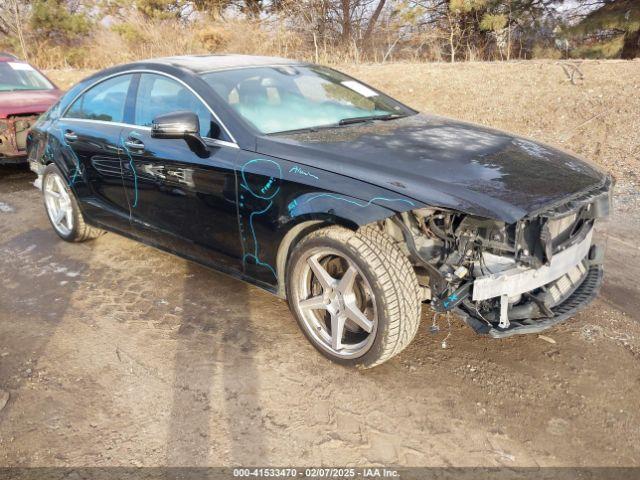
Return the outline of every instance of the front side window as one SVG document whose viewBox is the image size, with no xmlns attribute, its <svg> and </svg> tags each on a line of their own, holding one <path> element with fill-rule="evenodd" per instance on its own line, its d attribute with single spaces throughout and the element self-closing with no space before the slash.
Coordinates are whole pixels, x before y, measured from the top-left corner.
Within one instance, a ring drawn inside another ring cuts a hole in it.
<svg viewBox="0 0 640 480">
<path fill-rule="evenodd" d="M 0 62 L 0 92 L 18 91 L 49 90 L 54 89 L 54 86 L 41 74 L 27 63 L 19 62 Z"/>
<path fill-rule="evenodd" d="M 318 127 L 336 126 L 354 119 L 373 118 L 395 118 L 415 113 L 386 95 L 377 92 L 355 80 L 334 70 L 318 66 L 273 66 L 204 73 L 201 77 L 248 122 L 261 132 L 266 134 Z"/>
<path fill-rule="evenodd" d="M 201 137 L 216 138 L 227 140 L 221 132 L 209 110 L 192 92 L 179 82 L 162 75 L 145 73 L 141 75 L 136 101 L 135 112 L 135 124 L 142 126 L 151 126 L 153 121 L 157 116 L 178 111 L 189 111 L 195 113 L 199 119 Z"/>
<path fill-rule="evenodd" d="M 65 116 L 69 118 L 74 118 L 115 122 L 123 122 L 127 95 L 132 76 L 130 75 L 122 75 L 104 81 L 93 87 L 78 98 L 72 105 L 67 112 Z"/>
</svg>

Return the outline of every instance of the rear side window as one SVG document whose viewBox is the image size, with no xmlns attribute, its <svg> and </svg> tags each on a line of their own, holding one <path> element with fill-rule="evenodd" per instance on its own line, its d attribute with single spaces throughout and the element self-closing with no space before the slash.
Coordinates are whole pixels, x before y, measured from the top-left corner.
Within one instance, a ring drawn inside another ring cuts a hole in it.
<svg viewBox="0 0 640 480">
<path fill-rule="evenodd" d="M 78 98 L 67 111 L 65 117 L 70 118 L 97 120 L 122 123 L 124 118 L 125 106 L 127 94 L 132 76 L 130 75 L 123 75 L 106 80 L 93 87 Z"/>
<path fill-rule="evenodd" d="M 212 115 L 204 103 L 182 84 L 170 78 L 155 74 L 142 74 L 139 83 L 135 109 L 135 124 L 142 126 L 151 126 L 153 121 L 157 116 L 178 111 L 189 111 L 194 113 L 199 117 L 200 131 L 200 136 L 205 137 L 228 140 L 224 133 L 219 131 Z"/>
</svg>

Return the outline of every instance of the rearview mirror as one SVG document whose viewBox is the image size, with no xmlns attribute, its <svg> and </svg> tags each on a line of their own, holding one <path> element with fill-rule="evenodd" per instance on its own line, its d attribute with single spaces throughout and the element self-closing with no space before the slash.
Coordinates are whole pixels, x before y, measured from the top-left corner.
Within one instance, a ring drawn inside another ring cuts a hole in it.
<svg viewBox="0 0 640 480">
<path fill-rule="evenodd" d="M 155 117 L 152 122 L 151 135 L 154 138 L 167 139 L 184 139 L 192 150 L 200 156 L 208 156 L 209 152 L 208 147 L 202 139 L 199 132 L 200 131 L 199 118 L 195 113 L 188 111 L 176 111 Z"/>
</svg>

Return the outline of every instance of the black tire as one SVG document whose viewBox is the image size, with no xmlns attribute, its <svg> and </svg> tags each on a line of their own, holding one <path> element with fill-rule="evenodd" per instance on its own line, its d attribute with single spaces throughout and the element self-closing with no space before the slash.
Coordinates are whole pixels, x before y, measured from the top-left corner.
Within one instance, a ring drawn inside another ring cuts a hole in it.
<svg viewBox="0 0 640 480">
<path fill-rule="evenodd" d="M 331 226 L 311 233 L 297 244 L 291 254 L 287 264 L 286 289 L 290 308 L 304 333 L 315 348 L 328 358 L 340 364 L 368 368 L 381 364 L 401 352 L 413 339 L 418 329 L 421 312 L 420 289 L 414 270 L 407 258 L 390 240 L 387 235 L 374 226 L 362 228 L 356 232 L 337 226 Z M 300 271 L 312 251 L 327 248 L 345 255 L 353 262 L 372 290 L 377 312 L 377 326 L 374 339 L 366 352 L 355 358 L 342 358 L 332 353 L 317 339 L 312 336 L 303 318 L 302 309 L 297 305 L 302 292 L 298 282 L 303 282 Z"/>
<path fill-rule="evenodd" d="M 44 199 L 44 191 L 47 178 L 51 176 L 57 176 L 61 179 L 61 183 L 69 198 L 73 216 L 72 227 L 68 232 L 61 231 L 55 224 L 45 200 L 45 209 L 48 218 L 54 230 L 59 237 L 68 242 L 81 242 L 94 239 L 106 233 L 105 231 L 87 224 L 73 192 L 59 169 L 55 164 L 51 163 L 45 167 L 42 180 L 43 196 Z"/>
</svg>

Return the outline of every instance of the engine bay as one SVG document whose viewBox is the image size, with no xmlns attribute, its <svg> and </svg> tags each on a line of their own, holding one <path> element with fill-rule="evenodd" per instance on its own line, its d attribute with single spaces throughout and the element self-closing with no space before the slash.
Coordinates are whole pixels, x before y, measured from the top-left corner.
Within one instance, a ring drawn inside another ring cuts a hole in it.
<svg viewBox="0 0 640 480">
<path fill-rule="evenodd" d="M 383 228 L 399 244 L 413 264 L 423 291 L 423 301 L 428 302 L 436 313 L 454 311 L 461 314 L 475 330 L 495 336 L 506 336 L 517 333 L 528 333 L 554 319 L 559 321 L 561 306 L 574 302 L 588 285 L 594 292 L 601 282 L 603 249 L 592 243 L 593 229 L 596 219 L 608 216 L 610 205 L 609 184 L 599 188 L 576 196 L 563 203 L 529 215 L 512 224 L 444 209 L 424 208 L 402 213 L 383 222 Z"/>
</svg>

